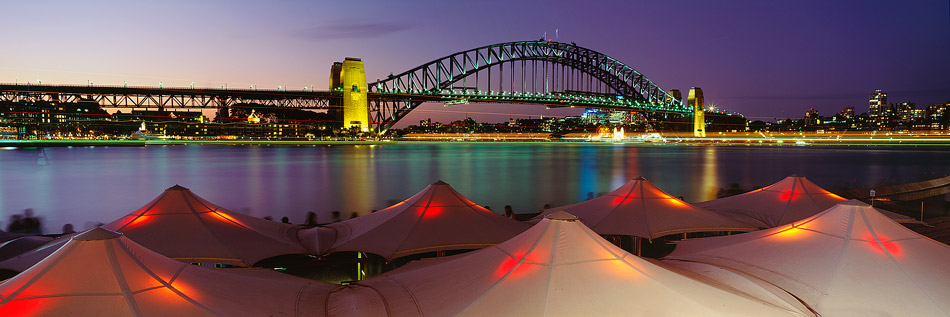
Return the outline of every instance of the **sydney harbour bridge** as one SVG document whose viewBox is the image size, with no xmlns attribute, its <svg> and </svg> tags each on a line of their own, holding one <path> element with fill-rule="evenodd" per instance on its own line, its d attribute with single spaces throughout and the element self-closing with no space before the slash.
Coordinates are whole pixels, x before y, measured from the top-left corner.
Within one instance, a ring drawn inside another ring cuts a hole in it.
<svg viewBox="0 0 950 317">
<path fill-rule="evenodd" d="M 699 136 L 704 135 L 702 91 L 697 88 L 690 89 L 686 104 L 678 90 L 665 91 L 634 68 L 602 53 L 570 43 L 547 41 L 525 41 L 495 44 L 458 52 L 373 82 L 367 82 L 362 61 L 356 58 L 348 58 L 331 66 L 329 90 L 302 90 L 214 89 L 186 87 L 148 87 L 80 85 L 0 84 L 0 100 L 12 101 L 35 100 L 62 102 L 94 101 L 104 108 L 162 108 L 166 109 L 199 108 L 227 109 L 235 104 L 246 103 L 275 107 L 323 110 L 342 110 L 344 128 L 358 128 L 363 131 L 385 131 L 424 102 L 442 102 L 446 105 L 468 103 L 511 103 L 544 105 L 550 107 L 576 107 L 617 110 L 694 114 L 694 132 Z"/>
</svg>

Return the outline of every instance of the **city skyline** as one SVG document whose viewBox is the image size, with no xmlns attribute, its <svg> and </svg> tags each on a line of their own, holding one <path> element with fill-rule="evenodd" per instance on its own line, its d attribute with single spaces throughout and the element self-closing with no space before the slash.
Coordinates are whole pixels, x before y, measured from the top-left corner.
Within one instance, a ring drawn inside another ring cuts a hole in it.
<svg viewBox="0 0 950 317">
<path fill-rule="evenodd" d="M 947 2 L 891 3 L 882 1 L 710 4 L 697 1 L 678 1 L 659 3 L 574 3 L 567 1 L 463 4 L 419 1 L 395 3 L 371 2 L 364 6 L 283 1 L 273 3 L 208 1 L 197 3 L 175 1 L 150 3 L 38 1 L 0 5 L 7 12 L 18 12 L 7 20 L 12 27 L 0 31 L 12 49 L 0 51 L 0 82 L 35 82 L 69 84 L 179 86 L 247 88 L 326 89 L 330 65 L 348 56 L 361 57 L 365 62 L 369 82 L 452 53 L 492 43 L 540 39 L 545 32 L 549 39 L 577 44 L 605 53 L 635 68 L 666 90 L 703 87 L 708 104 L 758 120 L 797 118 L 813 107 L 826 116 L 852 105 L 858 113 L 866 112 L 868 94 L 879 88 L 887 92 L 892 103 L 913 102 L 922 107 L 950 99 L 950 84 L 943 76 L 950 71 L 950 20 Z M 578 110 L 546 110 L 538 106 L 476 105 L 445 107 L 427 104 L 403 120 L 411 124 L 425 117 L 446 121 L 473 115 L 487 121 L 509 117 L 570 115 Z"/>
</svg>

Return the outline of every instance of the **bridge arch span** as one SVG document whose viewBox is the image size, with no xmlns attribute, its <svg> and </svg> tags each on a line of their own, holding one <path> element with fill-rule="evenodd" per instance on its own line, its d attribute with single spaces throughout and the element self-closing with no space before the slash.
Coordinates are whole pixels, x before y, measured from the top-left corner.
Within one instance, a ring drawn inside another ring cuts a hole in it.
<svg viewBox="0 0 950 317">
<path fill-rule="evenodd" d="M 434 60 L 409 70 L 369 84 L 368 91 L 379 95 L 402 96 L 382 102 L 377 99 L 372 111 L 378 115 L 373 119 L 383 128 L 388 128 L 424 101 L 447 101 L 461 99 L 483 102 L 509 102 L 551 104 L 567 104 L 593 107 L 680 112 L 688 112 L 689 109 L 635 69 L 607 55 L 570 43 L 543 41 L 526 41 L 495 44 L 459 52 Z"/>
</svg>

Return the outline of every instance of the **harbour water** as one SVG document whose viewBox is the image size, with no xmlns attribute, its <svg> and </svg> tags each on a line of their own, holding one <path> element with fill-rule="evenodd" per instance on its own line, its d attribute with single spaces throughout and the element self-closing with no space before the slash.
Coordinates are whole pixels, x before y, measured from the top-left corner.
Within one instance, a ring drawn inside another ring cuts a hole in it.
<svg viewBox="0 0 950 317">
<path fill-rule="evenodd" d="M 535 212 L 545 204 L 555 206 L 573 203 L 613 190 L 635 176 L 643 176 L 671 194 L 692 202 L 714 199 L 718 189 L 735 183 L 747 188 L 766 186 L 792 174 L 799 174 L 832 191 L 917 181 L 950 175 L 950 147 L 806 147 L 784 146 L 658 146 L 598 144 L 422 143 L 401 143 L 388 145 L 248 146 L 194 145 L 127 147 L 99 147 L 5 148 L 0 153 L 0 224 L 5 230 L 11 216 L 31 207 L 43 222 L 45 233 L 58 233 L 64 223 L 73 223 L 77 230 L 89 228 L 100 222 L 109 222 L 139 208 L 173 185 L 183 185 L 211 202 L 234 211 L 277 220 L 286 215 L 294 223 L 302 223 L 308 210 L 317 212 L 320 222 L 328 222 L 332 211 L 340 211 L 345 218 L 352 213 L 365 214 L 406 199 L 436 180 L 443 180 L 470 199 L 500 213 L 507 204 L 519 213 Z"/>
</svg>

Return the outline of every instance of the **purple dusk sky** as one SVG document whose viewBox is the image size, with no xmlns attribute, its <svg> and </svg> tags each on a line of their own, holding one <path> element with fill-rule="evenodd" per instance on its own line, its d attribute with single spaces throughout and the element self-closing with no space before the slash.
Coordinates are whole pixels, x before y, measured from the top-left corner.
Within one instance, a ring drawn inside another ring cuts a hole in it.
<svg viewBox="0 0 950 317">
<path fill-rule="evenodd" d="M 330 65 L 348 56 L 363 58 L 370 82 L 452 53 L 494 43 L 539 39 L 545 31 L 552 39 L 557 28 L 560 41 L 571 42 L 609 55 L 640 71 L 664 89 L 688 90 L 692 86 L 703 87 L 707 103 L 756 119 L 799 118 L 812 106 L 827 116 L 853 105 L 858 113 L 867 111 L 869 93 L 878 88 L 889 93 L 889 102 L 915 101 L 918 108 L 950 99 L 950 4 L 945 0 L 895 1 L 448 1 L 65 1 L 38 0 L 34 1 L 4 1 L 0 6 L 4 16 L 0 33 L 0 82 L 28 81 L 58 84 L 147 85 L 219 87 L 304 88 L 326 89 Z M 476 105 L 445 107 L 435 103 L 419 109 L 404 120 L 412 124 L 425 117 L 446 121 L 461 119 L 466 113 L 480 120 L 493 121 L 529 115 L 562 115 L 568 109 L 548 110 L 538 106 Z"/>
</svg>

